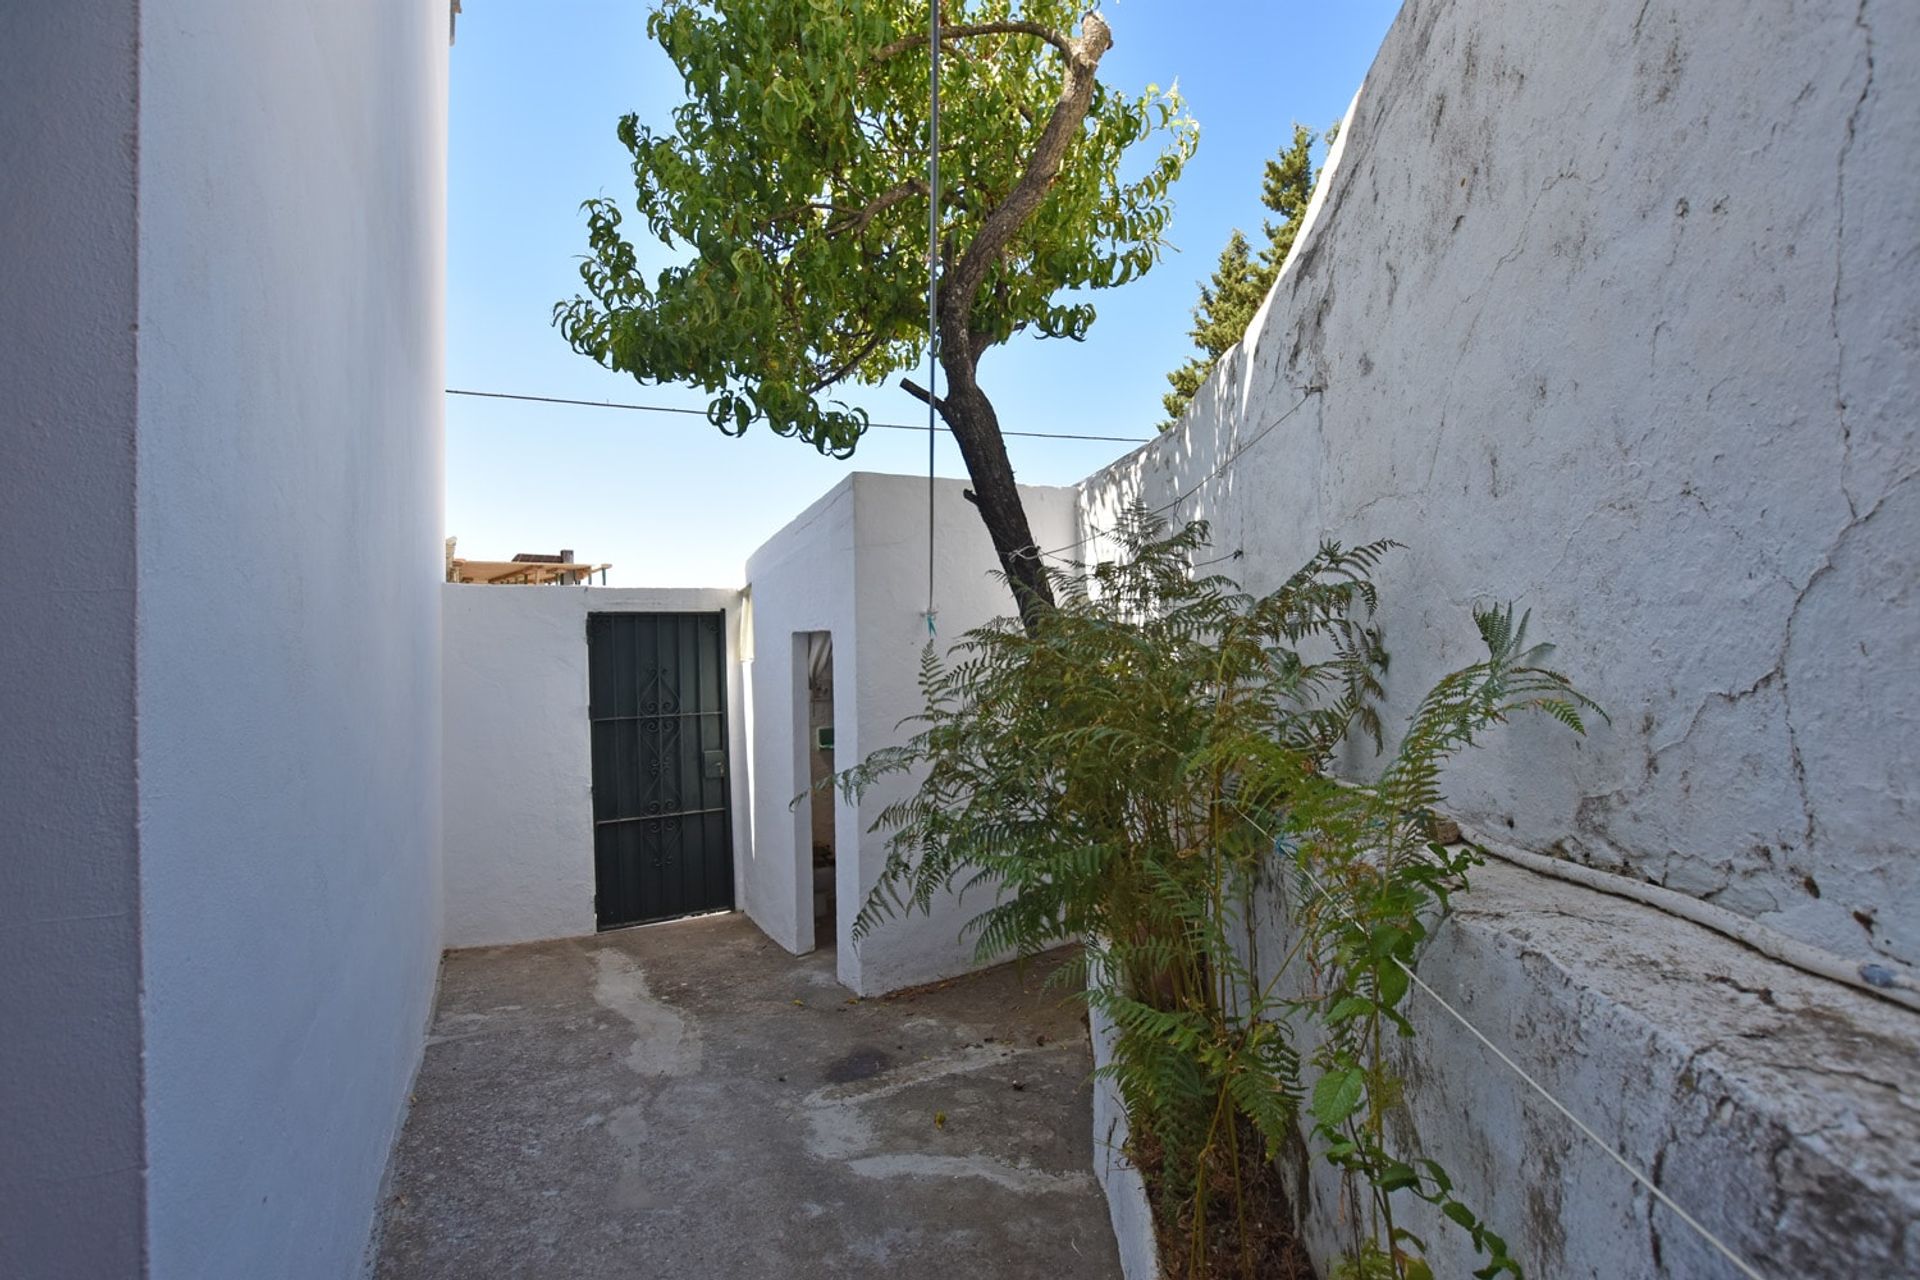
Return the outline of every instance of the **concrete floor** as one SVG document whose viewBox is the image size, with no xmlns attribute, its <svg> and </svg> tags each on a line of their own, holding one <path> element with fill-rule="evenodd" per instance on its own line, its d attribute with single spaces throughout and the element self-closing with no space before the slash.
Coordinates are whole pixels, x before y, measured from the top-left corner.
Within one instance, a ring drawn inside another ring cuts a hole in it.
<svg viewBox="0 0 1920 1280">
<path fill-rule="evenodd" d="M 451 953 L 446 959 L 432 1035 L 395 1161 L 376 1273 L 384 1280 L 618 1277 L 622 1280 L 963 1275 L 1071 1280 L 1119 1274 L 1105 1202 L 1090 1172 L 1089 1053 L 1080 1004 L 1039 986 L 1055 961 L 994 971 L 907 996 L 856 1002 L 833 980 L 831 951 L 791 958 L 740 916 L 722 916 L 548 944 Z"/>
</svg>

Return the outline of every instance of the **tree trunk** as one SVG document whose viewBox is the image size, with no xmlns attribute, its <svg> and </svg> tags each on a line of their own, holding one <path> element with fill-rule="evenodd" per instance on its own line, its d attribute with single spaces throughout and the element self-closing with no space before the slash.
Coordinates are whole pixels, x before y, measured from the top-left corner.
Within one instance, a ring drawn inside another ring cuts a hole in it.
<svg viewBox="0 0 1920 1280">
<path fill-rule="evenodd" d="M 1112 44 L 1110 27 L 1098 13 L 1087 13 L 1078 38 L 1029 29 L 1025 23 L 1009 28 L 1043 36 L 1062 51 L 1066 64 L 1059 98 L 1020 176 L 1004 200 L 988 214 L 976 236 L 943 279 L 938 308 L 939 360 L 949 382 L 945 398 L 934 402 L 959 444 L 973 484 L 973 495 L 1015 599 L 1023 625 L 1031 633 L 1056 604 L 1019 495 L 994 408 L 977 383 L 975 372 L 986 337 L 973 331 L 972 315 L 976 298 L 1017 232 L 1042 204 L 1092 103 L 1099 61 Z"/>
<path fill-rule="evenodd" d="M 1041 616 L 1056 603 L 1023 507 L 994 408 L 973 377 L 973 372 L 958 361 L 943 360 L 950 386 L 937 407 L 958 444 L 972 483 L 972 495 L 1013 594 L 1023 624 L 1031 634 Z"/>
</svg>

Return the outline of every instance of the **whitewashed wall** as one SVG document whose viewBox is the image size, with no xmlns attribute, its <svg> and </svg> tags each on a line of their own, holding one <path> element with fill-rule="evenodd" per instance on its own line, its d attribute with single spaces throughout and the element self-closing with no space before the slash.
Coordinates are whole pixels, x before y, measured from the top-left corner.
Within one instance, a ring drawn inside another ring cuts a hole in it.
<svg viewBox="0 0 1920 1280">
<path fill-rule="evenodd" d="M 1102 529 L 1132 500 L 1207 519 L 1248 586 L 1273 588 L 1325 538 L 1403 540 L 1381 574 L 1394 724 L 1439 674 L 1474 659 L 1473 603 L 1517 600 L 1564 668 L 1613 715 L 1584 742 L 1547 723 L 1506 727 L 1446 775 L 1452 807 L 1471 827 L 1696 895 L 1845 957 L 1909 968 L 1920 958 L 1920 702 L 1920 444 L 1914 401 L 1920 346 L 1920 8 L 1895 2 L 1410 0 L 1391 30 L 1348 121 L 1314 221 L 1261 313 L 1174 431 L 1083 484 L 1085 528 Z M 1425 962 L 1428 979 L 1572 1107 L 1767 1275 L 1895 1275 L 1920 1269 L 1916 1022 L 1907 1011 L 1783 966 L 1651 909 L 1499 865 L 1487 867 Z M 1412 1090 L 1396 1143 L 1442 1158 L 1535 1275 L 1624 1278 L 1735 1273 L 1422 995 Z M 1303 1192 L 1322 1262 L 1341 1246 L 1342 1191 L 1321 1169 Z M 1472 1270 L 1460 1233 L 1413 1215 L 1448 1275 Z"/>
<path fill-rule="evenodd" d="M 752 602 L 756 841 L 745 907 L 768 934 L 796 953 L 813 947 L 807 815 L 790 804 L 806 788 L 806 758 L 795 724 L 806 708 L 804 682 L 795 682 L 795 633 L 822 630 L 834 633 L 836 764 L 844 769 L 877 748 L 904 740 L 899 722 L 923 706 L 917 686 L 920 657 L 927 640 L 927 483 L 923 477 L 855 473 L 807 510 L 750 559 L 747 573 Z M 971 943 L 960 938 L 961 928 L 985 903 L 942 898 L 931 914 L 893 919 L 855 946 L 849 941 L 852 921 L 885 865 L 884 836 L 869 831 L 877 814 L 901 792 L 899 783 L 876 789 L 855 806 L 836 798 L 836 894 L 839 978 L 858 993 L 872 994 L 945 977 L 974 968 Z M 948 644 L 966 630 L 1013 611 L 1012 593 L 989 575 L 994 559 L 990 541 L 960 481 L 940 481 L 936 487 L 935 570 L 938 638 Z M 1035 537 L 1044 548 L 1073 542 L 1075 495 L 1071 489 L 1023 486 L 1021 491 Z"/>
<path fill-rule="evenodd" d="M 808 712 L 804 643 L 796 634 L 821 630 L 832 634 L 835 675 L 836 760 L 856 760 L 860 739 L 854 713 L 860 674 L 854 607 L 855 538 L 854 515 L 856 474 L 833 487 L 754 553 L 746 567 L 749 625 L 747 678 L 750 704 L 753 851 L 738 884 L 741 906 L 764 932 L 789 951 L 802 954 L 815 946 L 810 854 L 811 826 L 809 811 L 792 803 L 807 788 L 808 766 L 801 734 Z M 836 861 L 842 869 L 857 856 L 858 813 L 835 798 Z M 838 960 L 841 980 L 852 985 L 852 958 L 843 951 Z"/>
<path fill-rule="evenodd" d="M 747 735 L 739 651 L 742 594 L 736 589 L 656 589 L 448 585 L 441 587 L 445 653 L 444 680 L 445 940 L 448 947 L 486 946 L 591 934 L 596 930 L 587 622 L 589 612 L 725 612 L 735 880 L 737 888 L 752 850 Z"/>
<path fill-rule="evenodd" d="M 0 335 L 0 438 L 7 461 L 0 477 L 0 831 L 0 1276 L 137 1275 L 145 1242 L 139 991 L 140 966 L 134 662 L 138 244 L 136 171 L 138 10 L 123 0 L 77 0 L 59 5 L 0 5 Z"/>
<path fill-rule="evenodd" d="M 137 495 L 139 872 L 143 992 L 147 1274 L 167 1280 L 351 1275 L 360 1264 L 385 1164 L 422 1046 L 440 948 L 440 660 L 442 336 L 447 9 L 439 0 L 181 1 L 140 7 L 137 141 L 139 193 Z"/>
<path fill-rule="evenodd" d="M 1920 962 L 1920 876 L 1920 709 L 1904 693 L 1920 673 L 1920 488 L 1914 387 L 1920 367 L 1920 69 L 1914 61 L 1920 10 L 1909 4 L 1436 2 L 1417 0 L 1402 11 L 1368 79 L 1321 210 L 1245 344 L 1226 359 L 1179 428 L 1085 483 L 1087 520 L 1099 527 L 1136 497 L 1155 507 L 1200 482 L 1178 515 L 1207 517 L 1253 587 L 1275 586 L 1322 538 L 1403 540 L 1383 574 L 1395 712 L 1474 649 L 1470 604 L 1514 599 L 1615 723 L 1583 744 L 1544 726 L 1524 726 L 1453 771 L 1450 792 L 1463 817 L 1694 894 L 1841 953 Z"/>
</svg>

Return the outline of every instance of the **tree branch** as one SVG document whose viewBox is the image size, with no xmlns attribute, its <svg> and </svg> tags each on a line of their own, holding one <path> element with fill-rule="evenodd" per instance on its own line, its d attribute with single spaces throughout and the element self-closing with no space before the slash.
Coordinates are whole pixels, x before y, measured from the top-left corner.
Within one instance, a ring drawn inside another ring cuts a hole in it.
<svg viewBox="0 0 1920 1280">
<path fill-rule="evenodd" d="M 902 378 L 899 383 L 900 387 L 911 395 L 936 409 L 944 418 L 946 414 L 946 401 L 910 379 Z"/>
<path fill-rule="evenodd" d="M 1113 43 L 1109 26 L 1098 13 L 1089 13 L 1083 21 L 1081 37 L 1066 44 L 1067 70 L 1057 102 L 1021 176 L 1006 197 L 987 217 L 944 287 L 941 309 L 942 341 L 949 355 L 957 355 L 971 364 L 975 354 L 967 323 L 978 291 L 1018 230 L 1040 206 L 1088 112 L 1096 85 L 1097 64 Z"/>
<path fill-rule="evenodd" d="M 856 211 L 842 211 L 843 215 L 837 222 L 829 222 L 825 229 L 828 236 L 863 232 L 878 214 L 912 195 L 928 195 L 929 188 L 925 179 L 908 179 L 890 189 Z"/>
<path fill-rule="evenodd" d="M 807 390 L 807 395 L 812 395 L 838 382 L 849 374 L 882 345 L 888 335 L 884 327 L 877 327 L 860 347 L 839 366 L 819 376 Z"/>
<path fill-rule="evenodd" d="M 1022 34 L 1039 38 L 1053 45 L 1071 61 L 1075 55 L 1073 42 L 1064 34 L 1038 23 L 1021 21 L 1005 21 L 979 24 L 944 27 L 940 30 L 942 42 L 993 35 Z M 872 56 L 874 60 L 885 60 L 925 44 L 926 37 L 917 35 L 898 39 L 876 50 Z"/>
</svg>

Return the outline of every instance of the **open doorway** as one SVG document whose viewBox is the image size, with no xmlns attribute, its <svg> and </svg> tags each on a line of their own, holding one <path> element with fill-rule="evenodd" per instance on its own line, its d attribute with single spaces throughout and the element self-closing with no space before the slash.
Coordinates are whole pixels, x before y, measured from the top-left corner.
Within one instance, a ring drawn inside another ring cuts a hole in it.
<svg viewBox="0 0 1920 1280">
<path fill-rule="evenodd" d="M 801 632 L 796 638 L 796 679 L 807 714 L 796 718 L 801 756 L 806 762 L 808 820 L 802 829 L 811 875 L 802 882 L 811 886 L 814 948 L 836 946 L 835 797 L 829 782 L 835 772 L 833 643 L 830 631 Z"/>
</svg>

